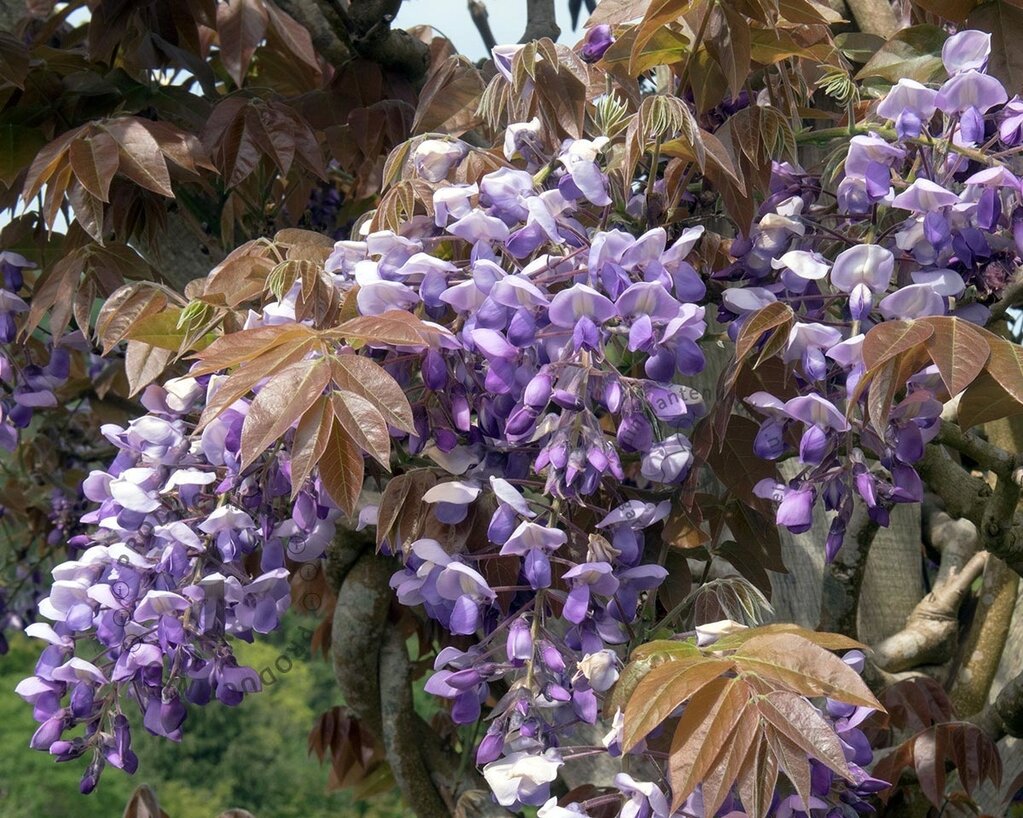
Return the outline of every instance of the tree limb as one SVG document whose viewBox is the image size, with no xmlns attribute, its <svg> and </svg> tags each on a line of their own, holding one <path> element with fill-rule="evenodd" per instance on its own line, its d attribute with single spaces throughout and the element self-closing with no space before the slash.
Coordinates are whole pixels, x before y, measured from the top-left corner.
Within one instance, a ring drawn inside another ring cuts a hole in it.
<svg viewBox="0 0 1023 818">
<path fill-rule="evenodd" d="M 309 31 L 314 47 L 334 68 L 339 68 L 349 61 L 353 55 L 339 35 L 338 27 L 332 25 L 324 12 L 324 8 L 314 0 L 274 0 L 279 7 Z"/>
<path fill-rule="evenodd" d="M 846 541 L 832 562 L 825 567 L 822 591 L 820 620 L 817 630 L 840 633 L 857 639 L 857 616 L 861 589 L 871 546 L 880 526 L 870 519 L 864 506 L 857 504 L 847 530 Z"/>
<path fill-rule="evenodd" d="M 402 4 L 402 0 L 351 0 L 346 14 L 352 25 L 349 30 L 353 47 L 361 55 L 414 81 L 423 78 L 429 66 L 430 52 L 428 45 L 403 30 L 390 27 Z M 330 0 L 341 15 L 345 14 L 342 4 L 337 0 Z"/>
<path fill-rule="evenodd" d="M 1000 559 L 991 558 L 986 566 L 983 583 L 969 633 L 961 651 L 962 661 L 957 669 L 950 695 L 960 717 L 973 715 L 982 709 L 987 700 L 1005 648 L 1017 599 L 1020 577 Z"/>
<path fill-rule="evenodd" d="M 957 450 L 976 462 L 985 469 L 1003 477 L 1011 477 L 1017 458 L 1004 449 L 970 432 L 965 432 L 955 423 L 942 420 L 936 440 L 941 443 Z"/>
<path fill-rule="evenodd" d="M 519 42 L 526 43 L 546 37 L 556 41 L 560 34 L 560 29 L 556 21 L 554 0 L 526 0 L 527 12 L 527 24 L 523 35 Z"/>
<path fill-rule="evenodd" d="M 990 309 L 989 324 L 1004 318 L 1008 309 L 1018 306 L 1023 302 L 1023 275 L 1012 280 L 1004 289 L 999 300 Z"/>
<path fill-rule="evenodd" d="M 1021 490 L 1012 476 L 998 476 L 993 490 L 985 481 L 968 473 L 963 467 L 956 463 L 938 446 L 928 445 L 924 457 L 917 465 L 918 471 L 927 484 L 941 499 L 947 511 L 953 516 L 971 521 L 977 526 L 981 539 L 981 547 L 1003 560 L 1017 573 L 1023 576 L 1023 516 L 1015 512 Z"/>
<path fill-rule="evenodd" d="M 1023 672 L 1008 682 L 993 702 L 978 714 L 968 720 L 977 725 L 995 741 L 1007 736 L 1023 738 Z"/>
<path fill-rule="evenodd" d="M 917 605 L 907 620 L 905 628 L 884 640 L 874 648 L 873 661 L 880 668 L 891 673 L 902 671 L 919 665 L 940 663 L 950 658 L 954 652 L 956 635 L 958 630 L 958 610 L 970 587 L 983 570 L 988 558 L 987 552 L 981 551 L 974 555 L 962 570 L 951 574 L 945 582 L 940 584 Z"/>
<path fill-rule="evenodd" d="M 888 39 L 899 30 L 899 23 L 888 0 L 845 0 L 858 27 L 863 33 L 876 35 Z"/>
<path fill-rule="evenodd" d="M 488 53 L 497 45 L 497 43 L 489 24 L 489 15 L 485 4 L 480 0 L 468 0 L 468 8 L 471 18 L 481 37 Z"/>
</svg>

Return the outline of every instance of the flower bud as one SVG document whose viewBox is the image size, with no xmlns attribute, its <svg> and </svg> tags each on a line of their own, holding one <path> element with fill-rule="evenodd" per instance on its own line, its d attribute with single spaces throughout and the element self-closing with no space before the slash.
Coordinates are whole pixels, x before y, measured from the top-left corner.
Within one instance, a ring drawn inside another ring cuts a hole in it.
<svg viewBox="0 0 1023 818">
<path fill-rule="evenodd" d="M 413 163 L 418 174 L 424 179 L 430 182 L 438 182 L 444 179 L 452 169 L 458 165 L 468 153 L 468 146 L 460 141 L 451 141 L 436 139 L 427 139 L 420 143 L 413 156 Z"/>
<path fill-rule="evenodd" d="M 581 51 L 581 56 L 584 61 L 594 63 L 600 60 L 608 49 L 615 42 L 610 25 L 600 24 L 591 27 L 587 32 Z"/>
</svg>

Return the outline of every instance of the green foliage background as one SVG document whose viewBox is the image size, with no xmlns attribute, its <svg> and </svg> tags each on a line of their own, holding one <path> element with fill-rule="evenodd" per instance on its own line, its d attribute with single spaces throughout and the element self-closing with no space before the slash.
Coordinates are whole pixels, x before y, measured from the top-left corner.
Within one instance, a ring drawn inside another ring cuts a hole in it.
<svg viewBox="0 0 1023 818">
<path fill-rule="evenodd" d="M 141 727 L 138 713 L 127 715 L 134 720 L 133 746 L 140 758 L 139 772 L 131 777 L 115 769 L 106 769 L 96 792 L 84 797 L 77 792 L 82 763 L 55 764 L 50 755 L 28 749 L 27 743 L 36 726 L 29 706 L 11 691 L 21 679 L 31 674 L 38 655 L 38 642 L 24 637 L 13 638 L 10 653 L 0 659 L 0 795 L 0 818 L 119 818 L 136 785 L 148 782 L 171 818 L 214 818 L 227 808 L 245 808 L 259 818 L 315 818 L 319 816 L 386 818 L 403 814 L 397 795 L 386 793 L 370 802 L 358 801 L 348 791 L 326 793 L 328 769 L 307 753 L 306 737 L 317 715 L 340 702 L 329 664 L 308 654 L 308 621 L 289 614 L 281 631 L 250 645 L 238 643 L 237 658 L 257 669 L 292 666 L 285 674 L 274 671 L 275 681 L 234 709 L 216 705 L 204 708 L 192 707 L 185 725 L 186 737 L 180 745 L 150 735 Z"/>
</svg>

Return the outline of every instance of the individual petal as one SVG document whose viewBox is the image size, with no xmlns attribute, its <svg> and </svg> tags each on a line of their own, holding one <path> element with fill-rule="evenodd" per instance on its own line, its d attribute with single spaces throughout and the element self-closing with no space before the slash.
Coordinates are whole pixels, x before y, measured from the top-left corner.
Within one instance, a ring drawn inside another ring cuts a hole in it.
<svg viewBox="0 0 1023 818">
<path fill-rule="evenodd" d="M 894 269 L 894 256 L 888 249 L 875 244 L 861 244 L 843 251 L 836 259 L 831 272 L 831 282 L 839 290 L 848 293 L 858 284 L 865 284 L 875 293 L 884 291 L 890 282 Z"/>
<path fill-rule="evenodd" d="M 1009 99 L 1004 87 L 995 77 L 980 73 L 975 70 L 967 70 L 950 78 L 939 91 L 936 98 L 937 107 L 947 114 L 959 114 L 973 108 L 983 113 L 996 106 L 1004 103 Z"/>
<path fill-rule="evenodd" d="M 800 278 L 808 280 L 819 280 L 825 278 L 830 268 L 829 264 L 817 254 L 808 251 L 794 250 L 786 253 L 777 259 L 772 259 L 771 265 L 775 269 L 788 269 Z"/>
<path fill-rule="evenodd" d="M 587 285 L 575 283 L 572 287 L 561 291 L 552 299 L 548 313 L 551 323 L 557 326 L 566 328 L 575 327 L 580 318 L 588 318 L 596 324 L 602 324 L 618 314 L 615 306 L 608 298 Z"/>
<path fill-rule="evenodd" d="M 975 30 L 964 30 L 949 37 L 942 46 L 942 60 L 949 75 L 953 75 L 970 70 L 982 71 L 986 67 L 991 51 L 991 33 Z"/>
</svg>

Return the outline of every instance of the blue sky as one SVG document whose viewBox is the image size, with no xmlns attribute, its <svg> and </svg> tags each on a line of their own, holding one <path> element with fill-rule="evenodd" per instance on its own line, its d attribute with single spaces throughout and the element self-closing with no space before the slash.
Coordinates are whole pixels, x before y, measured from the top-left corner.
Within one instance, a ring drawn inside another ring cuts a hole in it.
<svg viewBox="0 0 1023 818">
<path fill-rule="evenodd" d="M 465 0 L 405 0 L 395 22 L 398 27 L 406 28 L 419 24 L 429 24 L 438 29 L 452 41 L 459 52 L 475 60 L 487 56 L 482 41 L 470 17 Z M 488 9 L 490 26 L 498 43 L 518 42 L 525 28 L 525 0 L 484 0 Z M 562 31 L 559 41 L 571 45 L 583 37 L 582 25 L 587 15 L 585 8 L 581 11 L 579 27 L 575 33 L 571 31 L 567 0 L 555 0 L 558 23 Z"/>
</svg>

